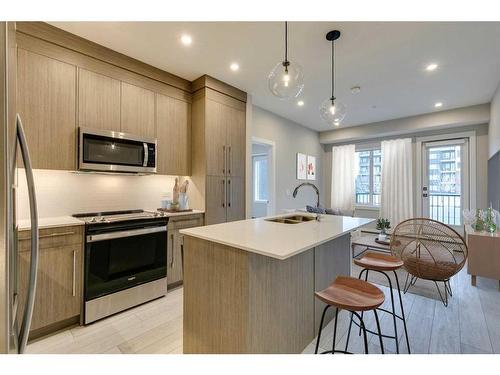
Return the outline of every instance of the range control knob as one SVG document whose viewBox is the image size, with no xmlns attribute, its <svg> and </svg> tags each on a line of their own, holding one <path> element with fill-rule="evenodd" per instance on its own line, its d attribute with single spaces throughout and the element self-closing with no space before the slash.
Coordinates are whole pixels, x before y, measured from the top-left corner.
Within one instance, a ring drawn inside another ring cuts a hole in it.
<svg viewBox="0 0 500 375">
<path fill-rule="evenodd" d="M 96 217 L 92 217 L 89 221 L 89 222 L 93 223 L 97 222 L 97 218 Z"/>
</svg>

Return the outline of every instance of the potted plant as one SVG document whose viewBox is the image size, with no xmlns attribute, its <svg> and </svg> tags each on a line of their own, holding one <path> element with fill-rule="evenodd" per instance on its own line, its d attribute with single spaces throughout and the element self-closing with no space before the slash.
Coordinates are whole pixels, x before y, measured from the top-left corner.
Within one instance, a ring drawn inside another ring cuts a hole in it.
<svg viewBox="0 0 500 375">
<path fill-rule="evenodd" d="M 383 241 L 386 239 L 387 235 L 386 230 L 389 229 L 390 229 L 390 222 L 388 219 L 384 218 L 378 218 L 377 221 L 376 227 L 380 232 L 378 238 L 378 240 Z"/>
</svg>

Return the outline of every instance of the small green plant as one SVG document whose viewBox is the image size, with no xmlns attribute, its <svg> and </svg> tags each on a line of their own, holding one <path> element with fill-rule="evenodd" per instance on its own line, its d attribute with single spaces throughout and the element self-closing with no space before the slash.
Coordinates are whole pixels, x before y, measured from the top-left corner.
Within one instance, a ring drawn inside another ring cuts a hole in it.
<svg viewBox="0 0 500 375">
<path fill-rule="evenodd" d="M 385 233 L 386 230 L 390 229 L 390 223 L 389 219 L 382 218 L 378 218 L 377 221 L 376 226 L 377 230 L 379 230 L 383 233 Z"/>
</svg>

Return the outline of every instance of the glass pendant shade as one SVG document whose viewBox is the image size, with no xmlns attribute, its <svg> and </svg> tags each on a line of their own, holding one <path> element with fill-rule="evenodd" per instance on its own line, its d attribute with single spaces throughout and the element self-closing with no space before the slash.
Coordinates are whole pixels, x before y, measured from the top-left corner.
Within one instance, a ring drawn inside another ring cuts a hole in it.
<svg viewBox="0 0 500 375">
<path fill-rule="evenodd" d="M 273 69 L 269 75 L 268 80 L 269 89 L 277 98 L 286 99 L 295 98 L 299 96 L 304 87 L 304 79 L 302 69 L 298 64 L 289 62 L 287 67 L 283 62 L 279 62 Z"/>
<path fill-rule="evenodd" d="M 344 118 L 346 114 L 346 105 L 337 100 L 332 101 L 332 99 L 326 99 L 320 107 L 320 115 L 322 119 L 326 122 L 331 125 L 338 126 Z"/>
</svg>

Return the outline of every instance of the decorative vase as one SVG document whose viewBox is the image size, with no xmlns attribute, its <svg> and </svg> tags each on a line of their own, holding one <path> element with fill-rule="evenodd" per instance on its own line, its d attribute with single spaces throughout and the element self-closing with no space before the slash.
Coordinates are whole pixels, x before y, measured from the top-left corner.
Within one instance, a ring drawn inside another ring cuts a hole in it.
<svg viewBox="0 0 500 375">
<path fill-rule="evenodd" d="M 387 237 L 387 235 L 385 231 L 386 230 L 382 230 L 379 234 L 378 236 L 378 240 L 381 241 L 385 241 Z"/>
<path fill-rule="evenodd" d="M 478 231 L 482 231 L 486 228 L 484 226 L 484 221 L 482 217 L 481 211 L 482 210 L 478 209 L 476 211 L 476 219 L 473 227 L 475 231 L 480 232 Z"/>
<path fill-rule="evenodd" d="M 496 231 L 497 227 L 495 223 L 495 220 L 493 211 L 491 207 L 487 209 L 486 220 L 485 224 L 485 228 L 488 232 L 492 233 Z"/>
</svg>

